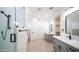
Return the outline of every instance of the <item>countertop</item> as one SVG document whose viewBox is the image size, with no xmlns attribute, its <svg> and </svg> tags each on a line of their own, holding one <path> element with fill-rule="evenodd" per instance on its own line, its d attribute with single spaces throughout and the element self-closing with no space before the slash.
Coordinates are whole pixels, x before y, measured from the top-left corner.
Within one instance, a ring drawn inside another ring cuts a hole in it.
<svg viewBox="0 0 79 59">
<path fill-rule="evenodd" d="M 55 38 L 71 46 L 77 49 L 79 49 L 79 41 L 71 39 L 70 41 L 67 37 L 66 39 L 66 36 L 52 36 Z"/>
</svg>

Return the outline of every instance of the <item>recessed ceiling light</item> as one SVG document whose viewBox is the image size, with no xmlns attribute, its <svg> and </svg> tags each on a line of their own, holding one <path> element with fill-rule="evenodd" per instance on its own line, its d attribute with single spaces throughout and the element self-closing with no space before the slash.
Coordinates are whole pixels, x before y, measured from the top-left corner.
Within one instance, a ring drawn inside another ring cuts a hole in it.
<svg viewBox="0 0 79 59">
<path fill-rule="evenodd" d="M 49 7 L 49 9 L 53 9 L 53 7 Z"/>
<path fill-rule="evenodd" d="M 38 19 L 37 18 L 33 18 L 33 21 L 36 22 L 37 22 Z"/>
<path fill-rule="evenodd" d="M 38 16 L 39 18 L 41 17 L 39 16 Z"/>
<path fill-rule="evenodd" d="M 38 8 L 38 11 L 41 11 L 41 8 Z"/>
</svg>

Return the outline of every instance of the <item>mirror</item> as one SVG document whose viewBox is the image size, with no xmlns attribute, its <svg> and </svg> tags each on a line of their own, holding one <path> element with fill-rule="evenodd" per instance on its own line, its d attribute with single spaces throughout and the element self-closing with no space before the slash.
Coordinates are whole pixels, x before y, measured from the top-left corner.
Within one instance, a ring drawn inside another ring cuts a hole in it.
<svg viewBox="0 0 79 59">
<path fill-rule="evenodd" d="M 49 24 L 49 33 L 51 33 L 53 31 L 52 24 Z"/>
<path fill-rule="evenodd" d="M 65 21 L 65 33 L 67 34 L 71 33 L 69 34 L 75 35 L 79 35 L 79 10 L 76 11 L 66 16 Z"/>
</svg>

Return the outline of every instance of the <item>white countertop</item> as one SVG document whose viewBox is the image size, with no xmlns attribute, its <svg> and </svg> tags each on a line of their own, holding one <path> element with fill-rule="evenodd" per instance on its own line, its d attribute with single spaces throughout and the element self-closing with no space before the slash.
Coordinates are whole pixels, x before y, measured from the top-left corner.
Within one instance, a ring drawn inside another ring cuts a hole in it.
<svg viewBox="0 0 79 59">
<path fill-rule="evenodd" d="M 75 48 L 79 49 L 79 41 L 71 39 L 70 41 L 67 37 L 66 39 L 66 36 L 52 36 L 55 38 L 63 42 L 64 42 L 69 45 Z"/>
</svg>

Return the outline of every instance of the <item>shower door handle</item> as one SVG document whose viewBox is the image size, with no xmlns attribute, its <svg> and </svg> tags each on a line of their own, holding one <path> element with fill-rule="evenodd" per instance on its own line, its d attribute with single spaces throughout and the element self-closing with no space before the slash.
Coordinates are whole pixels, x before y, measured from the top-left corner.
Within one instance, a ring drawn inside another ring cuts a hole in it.
<svg viewBox="0 0 79 59">
<path fill-rule="evenodd" d="M 19 32 L 26 31 L 27 31 L 27 29 L 23 30 L 19 29 Z"/>
</svg>

